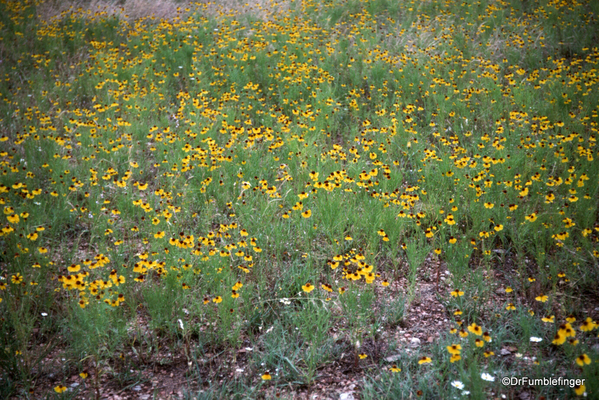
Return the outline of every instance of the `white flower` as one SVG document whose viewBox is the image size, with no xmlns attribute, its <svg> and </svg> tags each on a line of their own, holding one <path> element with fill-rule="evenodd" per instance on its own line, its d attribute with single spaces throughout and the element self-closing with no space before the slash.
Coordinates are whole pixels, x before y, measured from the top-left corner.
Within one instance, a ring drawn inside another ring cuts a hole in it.
<svg viewBox="0 0 599 400">
<path fill-rule="evenodd" d="M 44 312 L 43 313 L 42 311 L 41 316 L 45 317 L 49 315 L 48 314 Z"/>
<path fill-rule="evenodd" d="M 489 382 L 494 382 L 495 378 L 491 375 L 487 373 L 482 373 L 481 376 L 482 379 Z"/>
<path fill-rule="evenodd" d="M 452 381 L 451 384 L 452 386 L 460 390 L 464 388 L 464 384 L 461 381 L 455 380 L 456 381 Z"/>
<path fill-rule="evenodd" d="M 531 337 L 530 336 L 530 340 L 531 342 L 535 342 L 537 343 L 542 341 L 543 339 L 539 337 L 533 337 L 535 336 Z"/>
<path fill-rule="evenodd" d="M 466 396 L 470 394 L 470 392 L 466 390 L 465 390 L 460 393 L 464 396 Z"/>
<path fill-rule="evenodd" d="M 280 302 L 286 305 L 288 305 L 292 302 L 290 300 L 286 298 L 282 298 L 281 300 L 280 298 Z"/>
<path fill-rule="evenodd" d="M 178 319 L 178 322 L 181 329 L 184 330 L 184 328 L 183 321 L 180 319 Z"/>
</svg>

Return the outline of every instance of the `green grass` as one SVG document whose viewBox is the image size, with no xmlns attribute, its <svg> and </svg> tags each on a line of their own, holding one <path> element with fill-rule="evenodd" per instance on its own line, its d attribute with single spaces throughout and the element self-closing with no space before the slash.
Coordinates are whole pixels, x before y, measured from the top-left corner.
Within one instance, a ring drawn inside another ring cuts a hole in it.
<svg viewBox="0 0 599 400">
<path fill-rule="evenodd" d="M 332 378 L 343 376 L 356 382 L 359 398 L 448 398 L 467 391 L 472 398 L 517 397 L 525 391 L 536 398 L 599 397 L 598 376 L 599 180 L 598 8 L 595 2 L 470 2 L 350 1 L 265 3 L 241 10 L 185 2 L 171 19 L 127 18 L 112 5 L 102 14 L 74 8 L 54 19 L 43 19 L 55 5 L 45 1 L 0 2 L 0 280 L 0 396 L 26 398 L 97 398 L 127 391 L 163 371 L 185 382 L 184 398 L 290 398 L 348 390 Z M 503 376 L 585 378 L 584 386 L 503 386 Z M 401 345 L 402 334 L 423 338 L 417 348 Z M 447 350 L 453 344 L 460 345 L 459 359 Z"/>
</svg>

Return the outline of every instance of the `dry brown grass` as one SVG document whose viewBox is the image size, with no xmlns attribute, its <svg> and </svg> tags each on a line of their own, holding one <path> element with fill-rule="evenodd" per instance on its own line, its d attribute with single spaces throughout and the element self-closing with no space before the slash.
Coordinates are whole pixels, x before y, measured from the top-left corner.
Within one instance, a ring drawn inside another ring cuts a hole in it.
<svg viewBox="0 0 599 400">
<path fill-rule="evenodd" d="M 151 18 L 161 20 L 174 21 L 192 10 L 196 10 L 208 15 L 219 17 L 237 17 L 241 15 L 249 15 L 262 20 L 271 20 L 275 14 L 288 10 L 289 0 L 276 1 L 272 0 L 221 0 L 217 1 L 161 0 L 43 0 L 38 8 L 38 15 L 41 20 L 51 22 L 70 14 L 74 14 L 86 18 L 97 18 L 117 16 L 121 19 L 129 22 L 141 19 Z"/>
<path fill-rule="evenodd" d="M 69 0 L 65 1 L 55 0 L 45 0 L 38 8 L 38 15 L 40 19 L 45 21 L 50 22 L 56 19 L 60 19 L 66 15 L 71 13 L 89 18 L 118 16 L 118 17 L 128 21 L 151 17 L 159 19 L 173 20 L 183 12 L 185 8 L 191 6 L 191 2 L 187 1 L 182 1 L 166 0 L 162 1 L 150 0 L 129 0 L 121 1 L 99 0 Z"/>
</svg>

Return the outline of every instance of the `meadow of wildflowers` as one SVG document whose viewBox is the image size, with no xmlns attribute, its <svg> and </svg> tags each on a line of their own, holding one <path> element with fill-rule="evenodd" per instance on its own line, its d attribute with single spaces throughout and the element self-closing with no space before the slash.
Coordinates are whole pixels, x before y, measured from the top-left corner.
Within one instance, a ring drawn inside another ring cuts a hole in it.
<svg viewBox="0 0 599 400">
<path fill-rule="evenodd" d="M 314 0 L 267 1 L 242 4 L 178 2 L 159 16 L 126 14 L 128 2 L 80 2 L 52 14 L 57 2 L 0 0 L 0 305 L 0 398 L 101 398 L 145 394 L 165 398 L 339 398 L 341 393 L 363 399 L 438 398 L 599 398 L 599 145 L 599 3 L 591 0 L 468 1 Z M 561 378 L 566 384 L 505 383 L 504 378 Z M 442 311 L 427 308 L 434 301 Z"/>
</svg>

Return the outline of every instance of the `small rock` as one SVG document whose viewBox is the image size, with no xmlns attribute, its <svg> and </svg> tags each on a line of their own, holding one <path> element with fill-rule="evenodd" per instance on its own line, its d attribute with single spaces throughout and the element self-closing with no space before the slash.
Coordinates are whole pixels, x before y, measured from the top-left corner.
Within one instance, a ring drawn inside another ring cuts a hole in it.
<svg viewBox="0 0 599 400">
<path fill-rule="evenodd" d="M 137 391 L 141 391 L 142 389 L 143 388 L 139 385 L 135 386 L 132 388 L 132 390 Z"/>
<path fill-rule="evenodd" d="M 401 358 L 401 354 L 397 354 L 385 358 L 385 361 L 388 362 L 394 362 L 400 359 Z"/>
<path fill-rule="evenodd" d="M 500 355 L 504 356 L 511 355 L 511 353 L 508 349 L 502 348 L 500 352 Z"/>
<path fill-rule="evenodd" d="M 410 340 L 411 344 L 411 346 L 416 347 L 420 345 L 421 343 L 420 339 L 415 337 Z"/>
<path fill-rule="evenodd" d="M 427 338 L 427 342 L 430 343 L 432 343 L 434 341 L 434 337 L 430 336 Z"/>
<path fill-rule="evenodd" d="M 355 400 L 355 398 L 353 394 L 353 392 L 347 392 L 349 393 L 344 393 L 340 394 L 339 399 L 340 400 Z"/>
<path fill-rule="evenodd" d="M 530 393 L 528 392 L 521 392 L 518 397 L 519 397 L 520 400 L 526 400 L 530 399 Z"/>
</svg>

